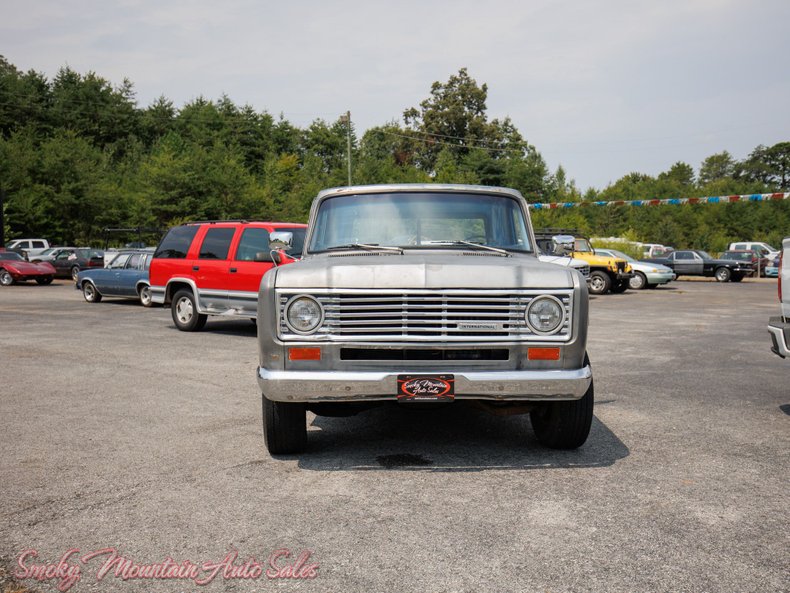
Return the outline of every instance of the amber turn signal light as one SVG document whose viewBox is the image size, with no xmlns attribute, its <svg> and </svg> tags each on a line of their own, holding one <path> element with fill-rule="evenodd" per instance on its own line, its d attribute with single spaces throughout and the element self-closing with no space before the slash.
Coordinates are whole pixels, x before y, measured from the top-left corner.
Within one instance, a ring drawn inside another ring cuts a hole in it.
<svg viewBox="0 0 790 593">
<path fill-rule="evenodd" d="M 546 360 L 555 361 L 560 359 L 560 348 L 556 347 L 550 348 L 528 348 L 528 360 Z"/>
<path fill-rule="evenodd" d="M 288 349 L 288 356 L 290 361 L 317 361 L 321 360 L 321 349 L 317 347 L 293 347 Z"/>
</svg>

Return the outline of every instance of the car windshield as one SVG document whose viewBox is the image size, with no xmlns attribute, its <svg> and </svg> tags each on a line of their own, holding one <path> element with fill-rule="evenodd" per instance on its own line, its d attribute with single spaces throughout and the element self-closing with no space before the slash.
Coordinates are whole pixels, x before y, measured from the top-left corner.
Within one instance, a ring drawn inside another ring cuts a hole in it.
<svg viewBox="0 0 790 593">
<path fill-rule="evenodd" d="M 702 257 L 704 259 L 708 260 L 713 259 L 707 252 L 700 250 L 699 250 L 695 252 Z"/>
<path fill-rule="evenodd" d="M 23 261 L 23 258 L 18 254 L 14 252 L 4 252 L 0 253 L 0 260 L 6 260 Z"/>
<path fill-rule="evenodd" d="M 638 260 L 636 260 L 632 257 L 624 253 L 617 250 L 609 249 L 608 252 L 612 254 L 612 256 L 626 260 L 630 262 L 635 262 Z"/>
<path fill-rule="evenodd" d="M 532 252 L 524 214 L 518 201 L 512 197 L 474 193 L 402 193 L 398 192 L 339 196 L 326 199 L 321 203 L 309 244 L 309 252 L 320 252 L 345 246 L 420 248 L 435 248 L 442 246 L 468 248 L 471 243 L 513 251 Z"/>
</svg>

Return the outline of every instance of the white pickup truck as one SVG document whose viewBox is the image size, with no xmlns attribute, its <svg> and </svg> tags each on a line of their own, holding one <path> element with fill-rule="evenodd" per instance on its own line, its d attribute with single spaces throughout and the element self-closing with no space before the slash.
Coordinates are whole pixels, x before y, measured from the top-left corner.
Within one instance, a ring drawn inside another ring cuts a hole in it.
<svg viewBox="0 0 790 593">
<path fill-rule="evenodd" d="M 790 237 L 783 239 L 778 284 L 778 291 L 780 303 L 780 316 L 770 318 L 768 328 L 772 341 L 771 351 L 783 358 L 790 358 Z"/>
<path fill-rule="evenodd" d="M 34 238 L 36 239 L 19 239 L 13 240 L 6 244 L 5 248 L 10 251 L 13 251 L 18 253 L 27 259 L 39 254 L 49 248 L 50 246 L 49 242 L 45 239 Z"/>
</svg>

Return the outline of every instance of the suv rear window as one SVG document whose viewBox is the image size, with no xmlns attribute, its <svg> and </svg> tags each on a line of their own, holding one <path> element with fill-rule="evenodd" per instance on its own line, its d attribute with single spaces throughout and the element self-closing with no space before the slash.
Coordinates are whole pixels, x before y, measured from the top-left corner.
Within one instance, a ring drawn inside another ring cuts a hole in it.
<svg viewBox="0 0 790 593">
<path fill-rule="evenodd" d="M 185 259 L 192 241 L 197 232 L 199 227 L 194 224 L 189 226 L 181 226 L 172 228 L 164 238 L 155 252 L 154 257 L 158 258 Z"/>
<path fill-rule="evenodd" d="M 214 259 L 223 260 L 227 259 L 229 248 L 235 232 L 236 228 L 210 228 L 207 232 L 202 243 L 199 254 L 199 259 Z"/>
</svg>

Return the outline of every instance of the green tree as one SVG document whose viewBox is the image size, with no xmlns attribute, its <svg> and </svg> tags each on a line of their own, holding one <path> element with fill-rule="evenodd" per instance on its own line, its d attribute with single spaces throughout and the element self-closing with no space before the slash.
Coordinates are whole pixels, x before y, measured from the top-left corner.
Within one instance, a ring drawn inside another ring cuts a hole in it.
<svg viewBox="0 0 790 593">
<path fill-rule="evenodd" d="M 726 179 L 731 179 L 736 171 L 736 162 L 728 151 L 725 151 L 712 155 L 706 158 L 700 166 L 699 175 L 699 181 L 702 186 L 709 183 Z"/>
<path fill-rule="evenodd" d="M 790 187 L 790 142 L 780 142 L 770 147 L 760 146 L 756 147 L 745 161 L 740 166 L 739 174 L 751 181 L 760 182 L 774 191 L 787 191 Z"/>
</svg>

